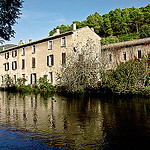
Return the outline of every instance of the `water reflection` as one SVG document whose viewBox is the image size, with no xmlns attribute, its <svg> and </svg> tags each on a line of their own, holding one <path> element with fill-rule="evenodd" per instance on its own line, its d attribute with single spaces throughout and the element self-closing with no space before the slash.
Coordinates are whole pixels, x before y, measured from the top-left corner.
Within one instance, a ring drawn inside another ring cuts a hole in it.
<svg viewBox="0 0 150 150">
<path fill-rule="evenodd" d="M 61 149 L 63 147 L 67 145 L 68 148 L 73 148 L 78 147 L 79 149 L 84 147 L 85 148 L 94 147 L 99 145 L 98 141 L 104 138 L 102 125 L 103 119 L 101 111 L 101 105 L 100 101 L 93 101 L 89 99 L 84 99 L 80 100 L 76 99 L 68 99 L 60 97 L 56 95 L 47 99 L 46 100 L 39 95 L 33 95 L 21 96 L 18 94 L 12 94 L 4 92 L 0 92 L 0 109 L 1 107 L 0 117 L 2 126 L 10 126 L 16 129 L 20 132 L 29 133 L 36 133 L 36 136 L 44 137 L 47 140 L 51 140 L 56 143 L 57 147 Z"/>
<path fill-rule="evenodd" d="M 102 98 L 92 99 L 88 97 L 88 98 L 79 99 L 67 98 L 56 95 L 48 98 L 42 97 L 39 93 L 39 95 L 30 94 L 32 95 L 23 95 L 15 94 L 4 92 L 0 92 L 0 133 L 1 137 L 0 144 L 1 145 L 0 148 L 20 148 L 33 149 L 31 148 L 40 149 L 116 149 L 136 149 L 140 148 L 149 149 L 150 131 L 150 100 L 142 98 L 136 98 L 128 99 L 126 98 L 118 99 L 108 98 L 110 99 Z M 15 140 L 15 145 L 12 145 L 12 138 L 14 142 Z"/>
</svg>

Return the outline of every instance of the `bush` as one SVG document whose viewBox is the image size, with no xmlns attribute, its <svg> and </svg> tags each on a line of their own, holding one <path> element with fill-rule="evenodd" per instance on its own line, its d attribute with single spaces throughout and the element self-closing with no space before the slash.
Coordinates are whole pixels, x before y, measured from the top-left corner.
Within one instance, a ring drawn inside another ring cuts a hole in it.
<svg viewBox="0 0 150 150">
<path fill-rule="evenodd" d="M 102 85 L 105 87 L 107 87 L 112 90 L 113 93 L 117 93 L 119 94 L 123 93 L 142 94 L 149 94 L 149 90 L 150 90 L 149 84 L 150 80 L 149 79 L 150 77 L 148 71 L 148 58 L 144 58 L 144 56 L 142 60 L 135 58 L 126 62 L 121 63 L 115 70 L 110 70 L 106 72 L 104 76 L 102 81 Z"/>
</svg>

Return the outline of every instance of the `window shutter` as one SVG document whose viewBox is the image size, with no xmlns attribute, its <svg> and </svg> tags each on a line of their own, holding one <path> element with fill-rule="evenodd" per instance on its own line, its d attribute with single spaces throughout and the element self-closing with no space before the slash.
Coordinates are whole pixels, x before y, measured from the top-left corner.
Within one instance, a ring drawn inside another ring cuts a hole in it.
<svg viewBox="0 0 150 150">
<path fill-rule="evenodd" d="M 34 77 L 35 79 L 34 80 L 36 84 L 36 74 L 35 72 Z"/>
<path fill-rule="evenodd" d="M 7 64 L 8 66 L 8 71 L 9 69 L 9 63 Z"/>
<path fill-rule="evenodd" d="M 15 63 L 15 69 L 17 69 L 17 60 Z"/>
<path fill-rule="evenodd" d="M 47 66 L 49 66 L 49 56 L 47 56 Z"/>
<path fill-rule="evenodd" d="M 31 85 L 32 83 L 32 75 L 31 73 L 30 77 Z"/>
<path fill-rule="evenodd" d="M 51 58 L 52 63 L 50 64 L 54 65 L 54 55 L 52 55 L 52 60 Z"/>
<path fill-rule="evenodd" d="M 62 64 L 64 65 L 66 62 L 66 53 L 62 53 Z"/>
<path fill-rule="evenodd" d="M 9 58 L 9 51 L 7 54 L 7 58 Z"/>
<path fill-rule="evenodd" d="M 6 63 L 4 64 L 5 68 L 5 72 L 6 70 Z"/>
<path fill-rule="evenodd" d="M 12 63 L 12 71 L 13 69 L 13 61 Z"/>
</svg>

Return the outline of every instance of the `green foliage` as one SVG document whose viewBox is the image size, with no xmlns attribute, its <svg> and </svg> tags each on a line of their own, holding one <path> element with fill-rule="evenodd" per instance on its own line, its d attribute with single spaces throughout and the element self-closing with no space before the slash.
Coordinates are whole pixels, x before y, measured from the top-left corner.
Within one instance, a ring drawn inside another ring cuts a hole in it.
<svg viewBox="0 0 150 150">
<path fill-rule="evenodd" d="M 119 39 L 115 36 L 108 36 L 110 37 L 102 38 L 101 43 L 103 45 L 107 45 L 111 43 L 118 43 L 119 41 Z"/>
<path fill-rule="evenodd" d="M 149 80 L 150 77 L 148 71 L 148 66 L 149 62 L 148 58 L 143 57 L 143 59 L 141 60 L 136 58 L 133 60 L 129 60 L 128 62 L 124 62 L 119 65 L 115 70 L 110 70 L 106 72 L 104 76 L 102 81 L 102 85 L 105 87 L 107 87 L 112 90 L 113 93 L 119 93 L 119 94 L 123 93 L 142 94 L 149 94 L 150 91 Z"/>
<path fill-rule="evenodd" d="M 140 34 L 138 33 L 131 33 L 127 35 L 125 34 L 123 35 L 118 37 L 119 41 L 119 42 L 128 41 L 135 40 L 136 39 L 140 39 Z"/>
<path fill-rule="evenodd" d="M 44 93 L 48 93 L 53 92 L 55 91 L 55 87 L 51 84 L 49 82 L 47 78 L 47 75 L 43 75 L 45 76 L 39 78 L 38 83 L 38 87 L 40 92 Z"/>
<path fill-rule="evenodd" d="M 10 90 L 10 91 L 12 90 L 18 92 L 16 91 L 23 93 L 35 92 L 36 93 L 54 93 L 55 91 L 55 87 L 51 84 L 49 82 L 47 78 L 47 75 L 44 75 L 42 78 L 41 76 L 37 82 L 37 84 L 30 85 L 29 83 L 29 85 L 25 85 L 25 82 L 28 81 L 24 78 L 18 78 L 15 84 L 14 85 L 13 80 L 7 73 L 4 77 L 3 85 L 5 88 L 5 90 Z"/>
<path fill-rule="evenodd" d="M 140 36 L 141 38 L 150 37 L 150 25 L 143 25 L 140 29 Z"/>
<path fill-rule="evenodd" d="M 20 10 L 22 7 L 23 0 L 14 0 L 16 1 L 8 0 L 1 0 L 0 3 L 0 37 L 5 40 L 10 40 L 11 37 L 15 37 L 14 36 L 15 31 L 12 28 L 12 26 L 16 23 L 16 19 L 18 19 L 20 15 L 21 15 Z M 0 42 L 2 42 L 4 41 L 0 39 Z"/>
<path fill-rule="evenodd" d="M 112 10 L 108 13 L 101 16 L 98 12 L 93 13 L 95 14 L 90 14 L 86 19 L 86 20 L 79 22 L 81 21 L 75 21 L 77 26 L 77 29 L 87 26 L 92 27 L 94 28 L 96 33 L 101 37 L 104 38 L 102 42 L 104 44 L 114 43 L 115 41 L 118 42 L 126 41 L 134 39 L 137 39 L 141 37 L 143 38 L 148 37 L 150 36 L 149 34 L 150 14 L 150 5 L 149 3 L 146 7 L 136 8 L 135 7 L 129 8 L 125 8 L 123 9 L 117 8 L 114 10 Z M 59 28 L 61 33 L 72 30 L 73 29 L 73 25 L 67 25 L 67 26 L 62 24 Z M 49 35 L 53 35 L 55 32 L 55 28 L 51 31 L 50 31 Z M 119 41 L 116 39 L 119 38 Z"/>
</svg>

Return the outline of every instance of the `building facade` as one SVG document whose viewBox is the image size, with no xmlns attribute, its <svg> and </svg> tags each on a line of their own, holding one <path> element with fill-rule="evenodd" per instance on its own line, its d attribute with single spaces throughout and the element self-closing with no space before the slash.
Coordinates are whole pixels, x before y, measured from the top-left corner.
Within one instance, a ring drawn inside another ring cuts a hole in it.
<svg viewBox="0 0 150 150">
<path fill-rule="evenodd" d="M 7 73 L 13 79 L 14 83 L 16 82 L 17 78 L 23 78 L 27 79 L 26 84 L 32 84 L 36 83 L 37 79 L 38 79 L 44 75 L 47 75 L 47 77 L 50 83 L 55 84 L 57 83 L 57 73 L 60 69 L 60 67 L 66 63 L 66 59 L 69 54 L 71 53 L 75 53 L 75 50 L 77 46 L 79 51 L 86 43 L 89 38 L 93 40 L 97 48 L 97 53 L 99 54 L 101 53 L 100 40 L 101 39 L 93 30 L 88 27 L 80 28 L 81 29 L 76 29 L 76 24 L 74 24 L 74 29 L 71 31 L 64 33 L 60 34 L 59 29 L 56 29 L 56 33 L 52 36 L 39 40 L 32 42 L 30 39 L 29 43 L 25 43 L 22 41 L 19 42 L 18 46 L 13 47 L 0 52 L 0 77 L 1 75 L 0 84 L 3 86 L 4 77 Z"/>
<path fill-rule="evenodd" d="M 148 55 L 150 52 L 150 38 L 146 38 L 144 39 L 140 39 L 131 41 L 123 42 L 112 44 L 102 46 L 101 49 L 102 61 L 104 65 L 107 69 L 111 69 L 115 67 L 121 63 L 119 62 L 124 62 L 134 58 L 135 57 L 139 59 L 140 59 L 144 56 Z"/>
<path fill-rule="evenodd" d="M 135 57 L 140 58 L 150 53 L 150 38 L 141 39 L 132 41 L 118 43 L 101 46 L 100 42 L 101 38 L 91 29 L 87 27 L 76 29 L 76 25 L 74 22 L 73 26 L 73 30 L 65 33 L 60 34 L 59 28 L 57 29 L 54 35 L 40 40 L 34 41 L 29 40 L 29 43 L 25 43 L 22 41 L 19 42 L 17 46 L 4 50 L 0 52 L 0 85 L 3 86 L 4 77 L 7 73 L 12 78 L 14 83 L 17 81 L 17 78 L 23 78 L 27 79 L 26 84 L 32 84 L 36 83 L 38 79 L 44 75 L 47 75 L 49 82 L 53 84 L 57 84 L 57 73 L 59 72 L 62 65 L 66 64 L 66 58 L 71 54 L 78 55 L 89 39 L 92 39 L 95 51 L 91 54 L 99 56 L 99 60 L 104 68 L 105 69 L 111 69 L 117 66 L 120 62 L 124 62 Z"/>
</svg>

